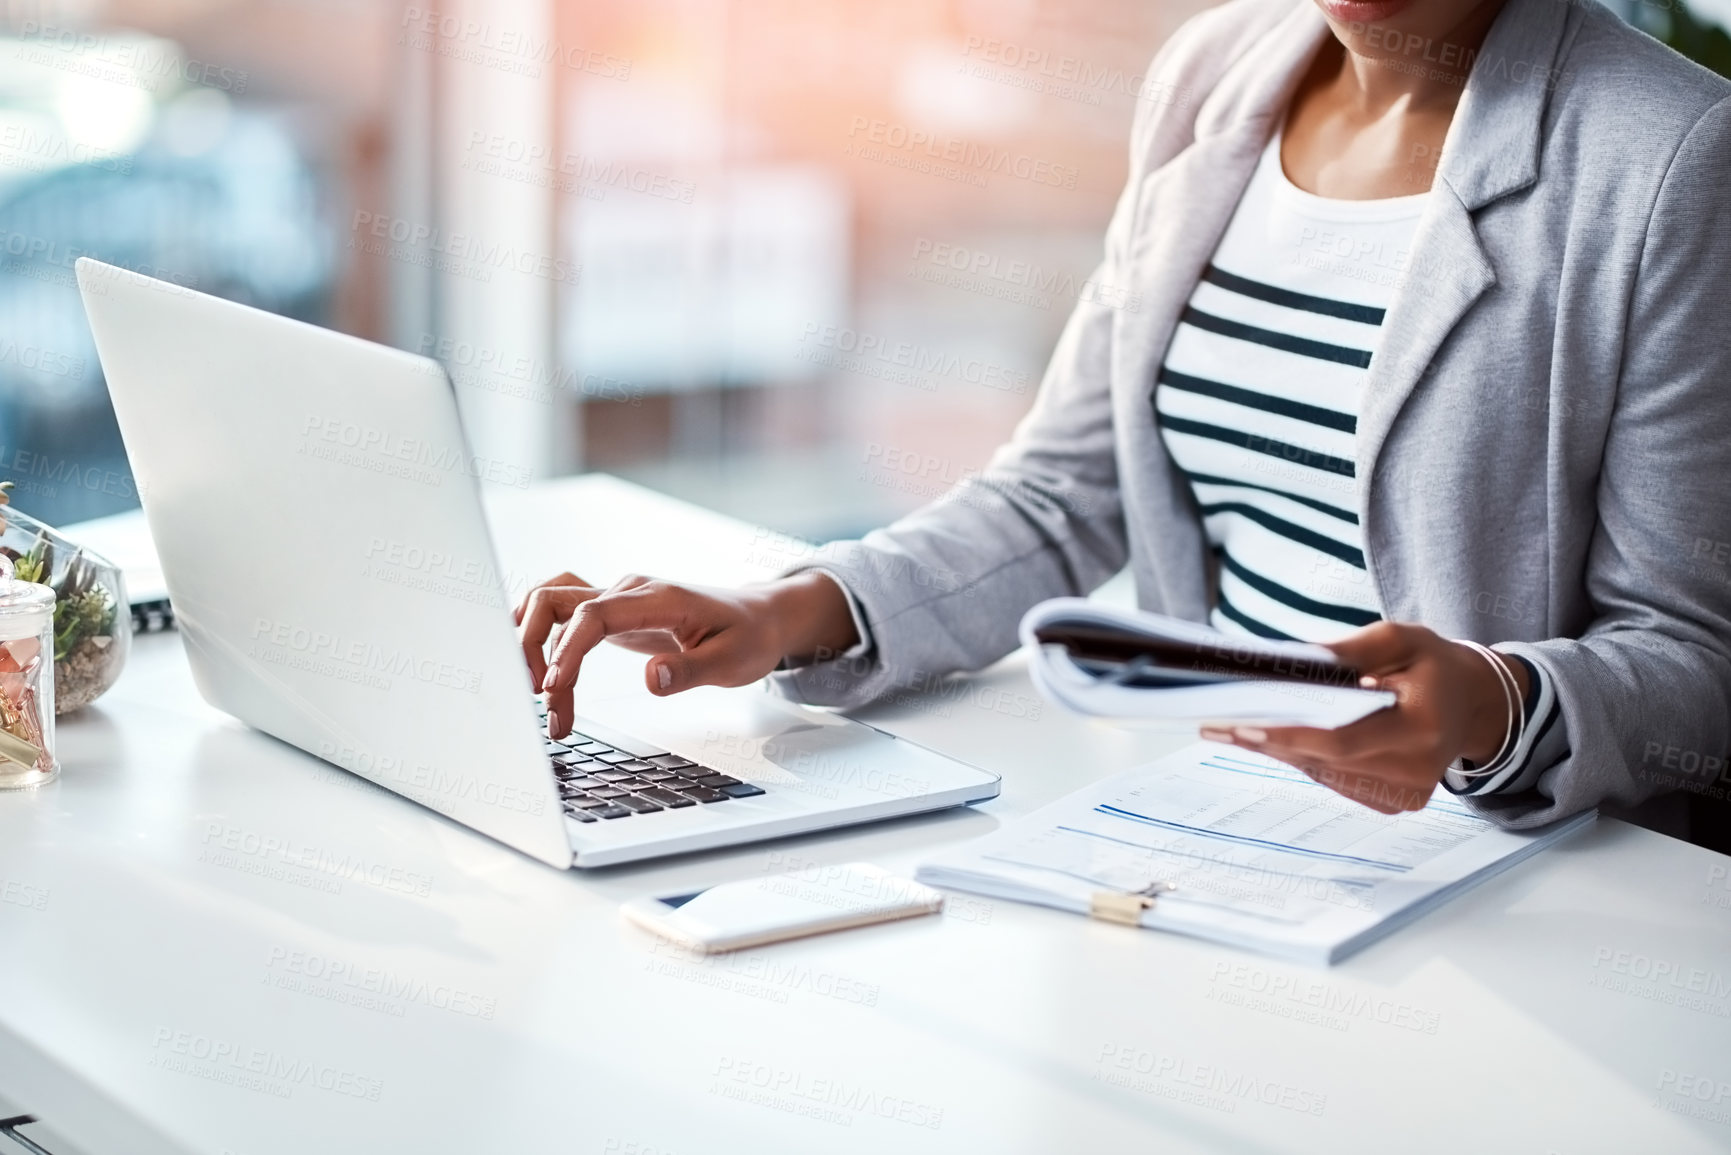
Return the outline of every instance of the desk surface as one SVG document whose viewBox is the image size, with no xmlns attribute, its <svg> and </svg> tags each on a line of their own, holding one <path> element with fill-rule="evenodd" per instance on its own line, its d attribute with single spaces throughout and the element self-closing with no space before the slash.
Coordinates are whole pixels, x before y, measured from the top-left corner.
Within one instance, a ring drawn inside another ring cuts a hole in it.
<svg viewBox="0 0 1731 1155">
<path fill-rule="evenodd" d="M 860 858 L 907 871 L 930 850 L 981 834 L 1099 775 L 1158 757 L 1177 741 L 1089 725 L 1040 707 L 1013 659 L 952 689 L 869 712 L 869 721 L 1005 775 L 1002 798 L 976 808 L 598 873 L 559 873 L 233 722 L 197 698 L 175 635 L 142 637 L 120 685 L 60 731 L 64 775 L 45 789 L 0 798 L 0 1086 L 91 1153 L 380 1151 L 544 1153 L 1226 1151 L 1688 1152 L 1731 1149 L 1731 893 L 1722 856 L 1609 820 L 1332 970 L 1314 970 L 1036 908 L 956 896 L 947 914 L 702 961 L 666 946 L 620 920 L 618 903 L 645 892 Z M 784 565 L 793 544 L 602 477 L 513 494 L 494 505 L 499 551 L 513 579 L 571 569 L 602 582 L 631 569 L 722 583 Z M 617 653 L 584 677 L 636 676 Z"/>
</svg>

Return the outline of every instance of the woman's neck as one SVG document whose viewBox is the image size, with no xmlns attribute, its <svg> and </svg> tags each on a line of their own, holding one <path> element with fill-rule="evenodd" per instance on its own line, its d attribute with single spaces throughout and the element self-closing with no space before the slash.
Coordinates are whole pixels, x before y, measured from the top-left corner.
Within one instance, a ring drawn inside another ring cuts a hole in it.
<svg viewBox="0 0 1731 1155">
<path fill-rule="evenodd" d="M 1329 22 L 1336 35 L 1323 46 L 1295 94 L 1286 123 L 1280 156 L 1288 179 L 1301 189 L 1325 197 L 1353 200 L 1376 199 L 1421 193 L 1431 187 L 1460 94 L 1504 0 L 1460 1 L 1452 13 L 1441 0 L 1433 5 L 1412 4 L 1387 25 Z"/>
<path fill-rule="evenodd" d="M 1327 76 L 1323 86 L 1332 90 L 1332 101 L 1372 120 L 1392 112 L 1454 108 L 1484 41 L 1506 0 L 1484 0 L 1454 14 L 1414 4 L 1411 18 L 1385 24 L 1331 24 L 1337 42 L 1319 56 L 1318 64 Z"/>
</svg>

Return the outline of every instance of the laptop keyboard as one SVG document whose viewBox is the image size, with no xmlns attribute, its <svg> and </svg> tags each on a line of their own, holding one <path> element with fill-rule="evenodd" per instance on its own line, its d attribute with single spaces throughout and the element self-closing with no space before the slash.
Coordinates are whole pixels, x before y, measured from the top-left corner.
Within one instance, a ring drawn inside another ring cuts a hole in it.
<svg viewBox="0 0 1731 1155">
<path fill-rule="evenodd" d="M 641 755 L 627 752 L 574 730 L 558 742 L 545 736 L 545 705 L 537 702 L 543 724 L 543 736 L 558 784 L 565 814 L 581 823 L 619 819 L 638 814 L 709 804 L 765 794 L 762 788 L 669 753 Z"/>
</svg>

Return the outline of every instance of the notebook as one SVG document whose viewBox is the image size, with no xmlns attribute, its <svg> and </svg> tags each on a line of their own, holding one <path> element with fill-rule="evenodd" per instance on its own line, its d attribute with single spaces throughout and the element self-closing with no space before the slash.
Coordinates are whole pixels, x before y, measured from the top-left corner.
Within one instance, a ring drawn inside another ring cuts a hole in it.
<svg viewBox="0 0 1731 1155">
<path fill-rule="evenodd" d="M 1247 950 L 1320 966 L 1338 962 L 1476 885 L 1591 824 L 1597 815 L 1589 811 L 1536 831 L 1507 831 L 1479 817 L 1440 787 L 1423 811 L 1387 817 L 1340 796 L 1290 766 L 1229 746 L 1202 741 L 1146 766 L 1108 777 L 919 868 L 916 878 L 927 885 L 1062 909 L 1120 923 L 1192 936 Z"/>
<path fill-rule="evenodd" d="M 1199 624 L 1147 612 L 1111 608 L 1087 599 L 1063 598 L 1039 603 L 1024 616 L 1019 633 L 1031 656 L 1030 674 L 1042 694 L 1073 712 L 1134 723 L 1172 726 L 1214 721 L 1337 728 L 1394 704 L 1393 693 L 1358 688 L 1359 672 L 1339 664 L 1332 651 L 1320 645 L 1228 635 Z"/>
</svg>

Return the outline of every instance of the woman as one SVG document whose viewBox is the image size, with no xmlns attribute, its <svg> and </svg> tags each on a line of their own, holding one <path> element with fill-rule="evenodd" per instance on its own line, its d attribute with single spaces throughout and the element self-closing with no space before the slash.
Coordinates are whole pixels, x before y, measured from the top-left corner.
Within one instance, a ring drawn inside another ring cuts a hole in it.
<svg viewBox="0 0 1731 1155">
<path fill-rule="evenodd" d="M 568 728 L 579 662 L 603 637 L 648 652 L 647 685 L 658 694 L 775 675 L 784 692 L 816 704 L 856 706 L 929 672 L 979 668 L 1011 650 L 1022 611 L 1046 597 L 1086 592 L 1129 563 L 1141 606 L 1233 631 L 1321 640 L 1398 696 L 1398 705 L 1338 730 L 1241 727 L 1207 733 L 1297 765 L 1337 791 L 1385 813 L 1422 806 L 1439 780 L 1507 826 L 1535 826 L 1603 802 L 1634 804 L 1661 788 L 1689 751 L 1696 765 L 1723 766 L 1731 695 L 1731 323 L 1731 215 L 1721 204 L 1731 167 L 1731 88 L 1586 0 L 1236 0 L 1192 19 L 1157 56 L 1133 132 L 1130 173 L 1095 280 L 1141 295 L 1136 313 L 1083 302 L 1065 327 L 1033 410 L 985 472 L 958 492 L 858 542 L 833 544 L 792 574 L 753 589 L 705 591 L 633 577 L 602 593 L 566 574 L 531 592 L 519 612 L 528 664 L 549 693 L 555 735 Z M 540 652 L 554 624 L 575 617 L 545 667 Z"/>
</svg>

